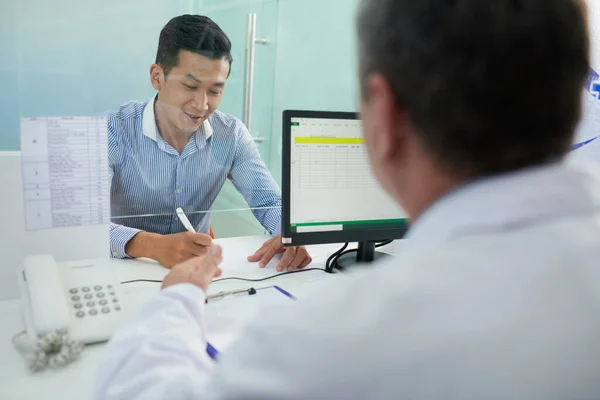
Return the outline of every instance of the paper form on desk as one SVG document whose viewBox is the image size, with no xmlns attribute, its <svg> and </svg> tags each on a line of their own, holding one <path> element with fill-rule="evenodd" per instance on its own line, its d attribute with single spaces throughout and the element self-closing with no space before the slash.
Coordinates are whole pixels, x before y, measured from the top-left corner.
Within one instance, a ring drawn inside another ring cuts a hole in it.
<svg viewBox="0 0 600 400">
<path fill-rule="evenodd" d="M 207 335 L 207 341 L 219 352 L 225 352 L 235 342 L 239 339 L 245 325 L 254 320 L 260 320 L 265 314 L 263 310 L 267 308 L 275 306 L 280 307 L 293 307 L 296 302 L 288 293 L 277 287 L 274 286 L 265 288 L 257 289 L 256 295 L 247 295 L 231 296 L 216 300 L 207 302 L 205 316 Z"/>
</svg>

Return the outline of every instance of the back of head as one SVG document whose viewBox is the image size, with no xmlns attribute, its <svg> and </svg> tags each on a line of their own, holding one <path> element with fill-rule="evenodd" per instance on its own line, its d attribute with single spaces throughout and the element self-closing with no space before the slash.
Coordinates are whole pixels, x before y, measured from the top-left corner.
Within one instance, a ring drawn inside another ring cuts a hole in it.
<svg viewBox="0 0 600 400">
<path fill-rule="evenodd" d="M 173 67 L 178 65 L 178 58 L 179 52 L 183 50 L 188 51 L 213 59 L 224 59 L 229 62 L 230 67 L 233 60 L 231 53 L 231 42 L 227 36 L 216 23 L 206 16 L 194 15 L 187 14 L 172 18 L 161 31 L 159 39 L 156 61 L 164 70 L 166 75 Z"/>
<path fill-rule="evenodd" d="M 466 176 L 475 176 L 505 172 L 546 162 L 562 156 L 569 150 L 580 114 L 582 89 L 589 72 L 589 44 L 584 2 L 579 0 L 363 0 L 358 19 L 361 81 L 365 82 L 370 73 L 382 73 L 390 83 L 399 105 L 405 109 L 418 133 L 421 144 L 436 162 L 450 173 Z"/>
</svg>

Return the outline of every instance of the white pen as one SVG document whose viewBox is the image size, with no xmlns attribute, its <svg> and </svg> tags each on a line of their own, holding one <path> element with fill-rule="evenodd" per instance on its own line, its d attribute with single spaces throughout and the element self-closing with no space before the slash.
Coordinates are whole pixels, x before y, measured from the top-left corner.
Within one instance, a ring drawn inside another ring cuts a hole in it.
<svg viewBox="0 0 600 400">
<path fill-rule="evenodd" d="M 183 210 L 179 206 L 176 210 L 177 215 L 180 220 L 184 226 L 188 231 L 192 233 L 196 233 L 196 232 L 191 223 L 185 214 Z"/>
</svg>

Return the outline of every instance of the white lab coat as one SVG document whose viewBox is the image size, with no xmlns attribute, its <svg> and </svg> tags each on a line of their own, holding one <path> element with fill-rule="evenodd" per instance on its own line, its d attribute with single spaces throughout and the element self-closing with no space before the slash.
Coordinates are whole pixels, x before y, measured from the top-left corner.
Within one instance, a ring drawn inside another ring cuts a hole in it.
<svg viewBox="0 0 600 400">
<path fill-rule="evenodd" d="M 111 340 L 99 372 L 95 394 L 97 399 L 189 399 L 193 398 L 250 399 L 600 399 L 600 175 L 586 167 L 569 164 L 556 164 L 472 183 L 439 200 L 414 224 L 403 253 L 388 263 L 336 282 L 312 299 L 300 302 L 292 311 L 274 311 L 262 316 L 215 366 L 205 353 L 203 291 L 189 284 L 176 285 L 155 296 L 132 321 Z"/>
</svg>

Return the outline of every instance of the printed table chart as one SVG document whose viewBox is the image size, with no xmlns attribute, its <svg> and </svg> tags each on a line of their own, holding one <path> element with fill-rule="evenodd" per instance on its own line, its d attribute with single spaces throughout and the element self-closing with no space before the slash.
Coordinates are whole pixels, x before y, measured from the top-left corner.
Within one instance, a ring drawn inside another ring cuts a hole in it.
<svg viewBox="0 0 600 400">
<path fill-rule="evenodd" d="M 21 123 L 21 141 L 23 186 L 26 212 L 27 230 L 34 230 L 75 226 L 106 224 L 110 223 L 110 201 L 109 197 L 110 177 L 108 165 L 107 122 L 106 117 L 46 117 L 44 118 L 22 118 Z"/>
</svg>

